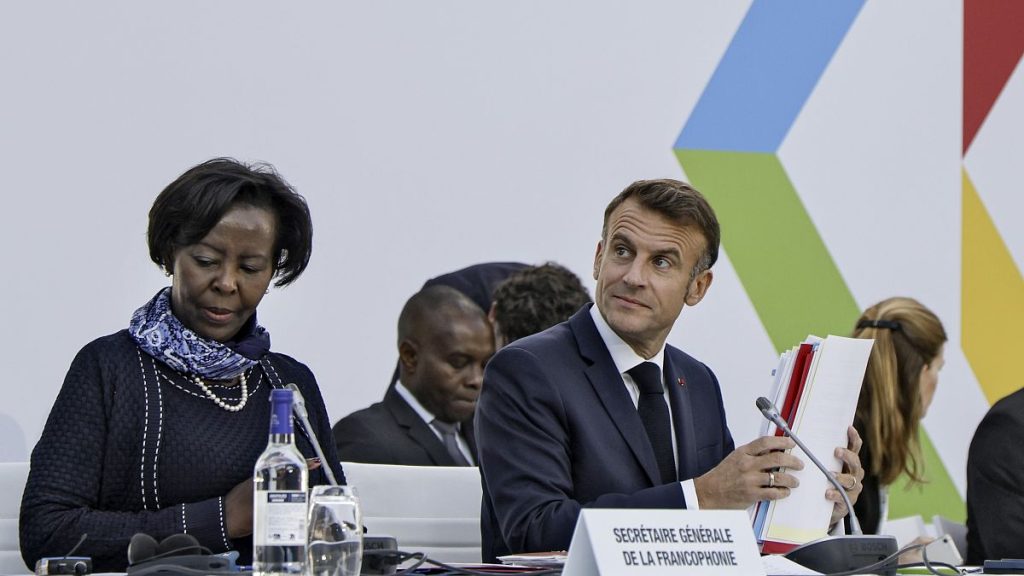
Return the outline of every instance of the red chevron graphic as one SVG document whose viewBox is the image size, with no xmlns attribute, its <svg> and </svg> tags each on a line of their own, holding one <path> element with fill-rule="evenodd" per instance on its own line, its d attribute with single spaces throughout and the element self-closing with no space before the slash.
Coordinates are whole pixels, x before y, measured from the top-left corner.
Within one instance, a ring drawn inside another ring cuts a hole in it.
<svg viewBox="0 0 1024 576">
<path fill-rule="evenodd" d="M 1024 52 L 1024 2 L 1016 0 L 964 0 L 963 141 L 964 155 Z"/>
</svg>

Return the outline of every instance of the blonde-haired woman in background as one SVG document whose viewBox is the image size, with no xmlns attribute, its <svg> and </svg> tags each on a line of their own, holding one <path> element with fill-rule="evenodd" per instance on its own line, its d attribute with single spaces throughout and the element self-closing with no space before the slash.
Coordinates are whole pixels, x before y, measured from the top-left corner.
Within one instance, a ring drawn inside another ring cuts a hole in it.
<svg viewBox="0 0 1024 576">
<path fill-rule="evenodd" d="M 853 424 L 863 439 L 860 457 L 865 473 L 863 490 L 854 508 L 865 534 L 877 533 L 887 517 L 888 504 L 887 489 L 904 472 L 912 483 L 923 483 L 921 451 L 918 432 L 919 422 L 925 415 L 935 393 L 939 372 L 944 364 L 943 352 L 947 336 L 940 320 L 931 310 L 912 298 L 894 297 L 882 301 L 867 309 L 858 320 L 852 336 L 856 338 L 871 338 L 875 340 L 866 371 Z"/>
</svg>

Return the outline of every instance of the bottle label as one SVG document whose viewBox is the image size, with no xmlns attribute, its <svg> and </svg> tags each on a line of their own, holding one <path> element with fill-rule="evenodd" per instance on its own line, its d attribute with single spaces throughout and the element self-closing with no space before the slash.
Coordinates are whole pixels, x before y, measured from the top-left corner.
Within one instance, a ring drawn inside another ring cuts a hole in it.
<svg viewBox="0 0 1024 576">
<path fill-rule="evenodd" d="M 305 545 L 307 533 L 307 494 L 303 491 L 270 491 L 261 493 L 266 497 L 256 498 L 255 518 L 266 519 L 253 536 L 255 546 L 291 545 Z"/>
</svg>

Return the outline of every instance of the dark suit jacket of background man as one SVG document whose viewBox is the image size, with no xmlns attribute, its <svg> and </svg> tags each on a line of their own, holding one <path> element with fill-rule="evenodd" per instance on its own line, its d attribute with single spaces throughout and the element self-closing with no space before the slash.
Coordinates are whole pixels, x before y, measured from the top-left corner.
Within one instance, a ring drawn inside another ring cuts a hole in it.
<svg viewBox="0 0 1024 576">
<path fill-rule="evenodd" d="M 981 565 L 985 559 L 1024 558 L 1024 443 L 1020 442 L 1024 434 L 1024 389 L 1015 392 L 995 403 L 978 426 L 969 448 L 967 467 L 967 564 Z"/>
<path fill-rule="evenodd" d="M 479 461 L 483 475 L 482 548 L 484 562 L 506 553 L 567 549 L 581 508 L 685 508 L 683 492 L 678 482 L 661 485 L 655 457 L 640 418 L 619 373 L 591 317 L 588 305 L 566 322 L 538 334 L 517 341 L 499 351 L 488 364 L 476 416 Z M 692 479 L 712 469 L 734 449 L 717 380 L 708 367 L 674 347 L 666 346 L 664 367 L 678 449 L 679 479 Z"/>
<path fill-rule="evenodd" d="M 393 386 L 387 391 L 383 401 L 348 415 L 333 426 L 333 436 L 341 460 L 370 463 L 431 466 L 456 466 L 455 462 L 447 451 L 443 443 L 433 431 L 398 392 Z M 462 434 L 475 458 L 476 446 L 472 421 L 461 424 Z"/>
</svg>

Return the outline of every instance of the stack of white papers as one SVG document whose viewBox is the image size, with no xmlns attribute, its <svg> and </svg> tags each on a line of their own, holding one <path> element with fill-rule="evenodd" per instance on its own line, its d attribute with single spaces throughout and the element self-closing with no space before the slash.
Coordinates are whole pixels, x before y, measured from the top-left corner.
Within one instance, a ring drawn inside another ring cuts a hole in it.
<svg viewBox="0 0 1024 576">
<path fill-rule="evenodd" d="M 842 471 L 842 461 L 834 456 L 835 448 L 848 446 L 847 428 L 852 424 L 873 340 L 830 336 L 824 339 L 810 336 L 800 345 L 782 354 L 773 375 L 773 383 L 768 399 L 773 401 L 792 430 L 831 472 Z M 831 486 L 828 480 L 797 447 L 793 453 L 804 461 L 806 467 L 799 471 L 787 471 L 799 480 L 800 484 L 786 499 L 759 503 L 754 518 L 754 531 L 765 553 L 784 553 L 801 544 L 826 536 L 833 504 L 825 498 L 825 492 Z M 766 421 L 762 434 L 782 434 Z"/>
<path fill-rule="evenodd" d="M 556 568 L 564 565 L 567 558 L 567 552 L 562 551 L 558 552 L 550 552 L 528 553 L 502 556 L 498 558 L 503 564 L 530 567 L 537 567 Z"/>
</svg>

